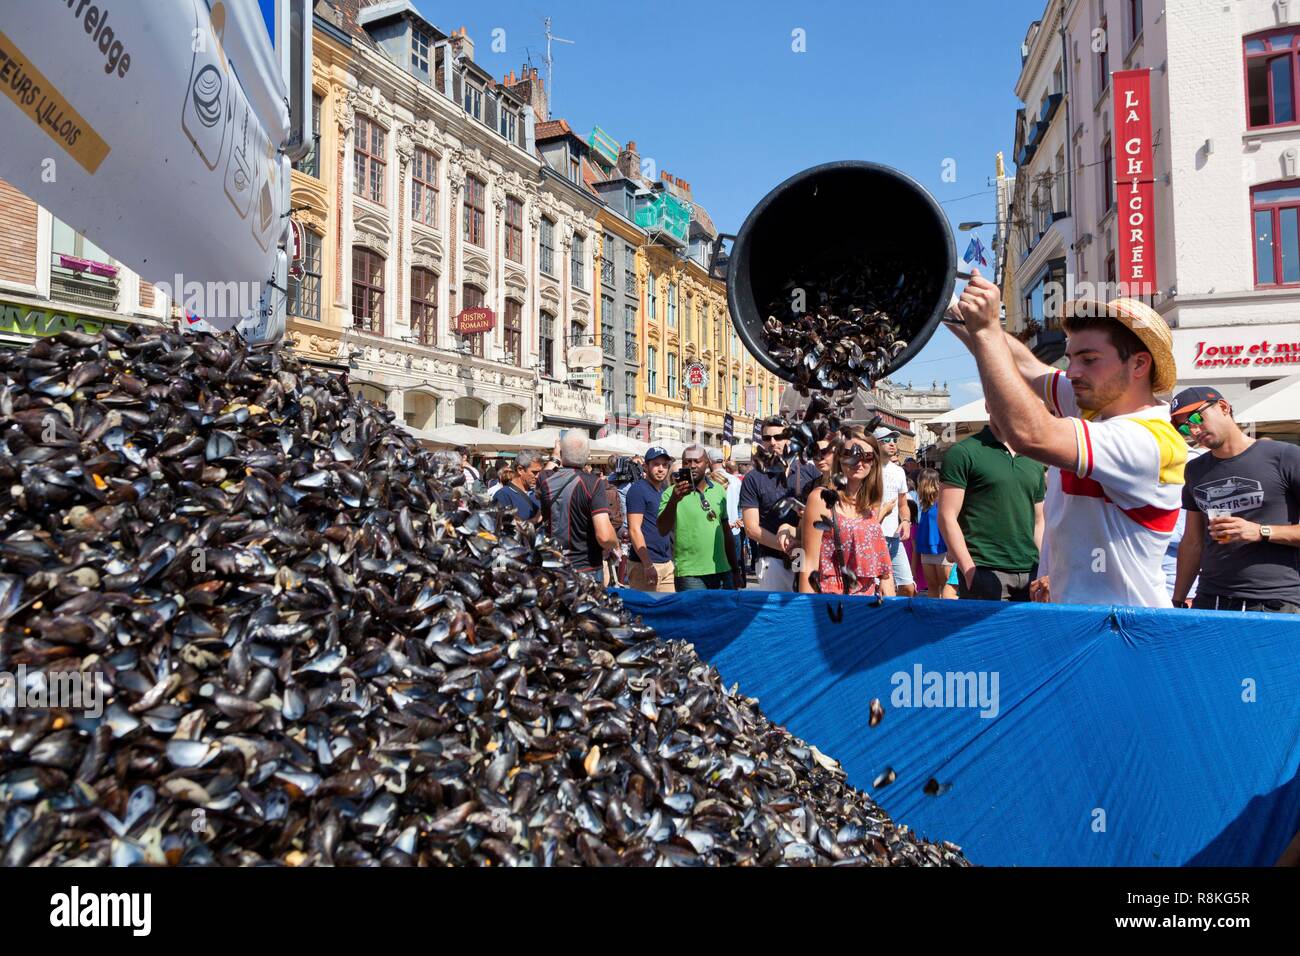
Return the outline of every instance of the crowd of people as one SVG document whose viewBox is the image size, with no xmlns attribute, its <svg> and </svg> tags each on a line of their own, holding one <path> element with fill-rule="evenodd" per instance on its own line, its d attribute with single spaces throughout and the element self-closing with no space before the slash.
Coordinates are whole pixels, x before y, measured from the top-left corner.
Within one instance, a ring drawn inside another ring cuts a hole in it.
<svg viewBox="0 0 1300 956">
<path fill-rule="evenodd" d="M 549 459 L 524 451 L 499 475 L 491 491 L 498 503 L 547 528 L 574 568 L 601 576 L 604 584 L 654 592 L 739 589 L 978 600 L 1300 612 L 1300 447 L 1249 436 L 1234 422 L 1230 403 L 1215 388 L 1185 388 L 1168 405 L 1155 397 L 1172 391 L 1176 377 L 1168 325 L 1139 300 L 1066 303 L 1063 325 L 1067 333 L 1068 372 L 1048 366 L 1001 328 L 999 290 L 977 272 L 946 317 L 979 366 L 989 418 L 986 428 L 948 449 L 938 470 L 899 460 L 898 433 L 887 427 L 845 429 L 798 458 L 787 455 L 792 425 L 778 417 L 764 420 L 751 463 L 737 463 L 697 444 L 686 447 L 678 461 L 661 446 L 594 468 L 587 435 L 567 431 Z M 466 480 L 481 480 L 465 457 Z"/>
</svg>

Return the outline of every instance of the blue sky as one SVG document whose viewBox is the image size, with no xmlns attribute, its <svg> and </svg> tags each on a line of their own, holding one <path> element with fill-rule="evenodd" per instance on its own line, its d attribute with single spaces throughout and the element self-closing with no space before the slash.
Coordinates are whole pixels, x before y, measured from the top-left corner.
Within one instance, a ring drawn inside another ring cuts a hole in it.
<svg viewBox="0 0 1300 956">
<path fill-rule="evenodd" d="M 563 117 L 584 137 L 597 124 L 619 142 L 636 140 L 641 157 L 691 183 L 694 194 L 723 232 L 735 232 L 750 209 L 771 187 L 803 168 L 836 159 L 862 158 L 897 166 L 928 188 L 949 212 L 960 257 L 970 236 L 955 230 L 960 221 L 994 219 L 994 153 L 1011 154 L 1020 44 L 1030 23 L 1043 13 L 1044 0 L 1002 0 L 980 4 L 950 0 L 885 0 L 778 2 L 726 0 L 711 3 L 662 0 L 632 4 L 539 0 L 499 0 L 482 6 L 413 0 L 425 17 L 446 32 L 465 25 L 475 45 L 475 60 L 499 77 L 529 61 L 545 76 L 544 16 L 552 16 L 552 33 L 577 42 L 554 45 L 553 118 Z M 923 352 L 893 378 L 918 384 L 948 381 L 955 406 L 979 395 L 975 364 L 954 337 L 940 329 Z M 955 180 L 943 180 L 945 160 L 955 160 Z M 795 30 L 803 30 L 805 52 L 795 52 Z M 979 230 L 985 246 L 991 245 L 992 229 Z M 494 29 L 499 41 L 505 52 L 493 52 Z"/>
</svg>

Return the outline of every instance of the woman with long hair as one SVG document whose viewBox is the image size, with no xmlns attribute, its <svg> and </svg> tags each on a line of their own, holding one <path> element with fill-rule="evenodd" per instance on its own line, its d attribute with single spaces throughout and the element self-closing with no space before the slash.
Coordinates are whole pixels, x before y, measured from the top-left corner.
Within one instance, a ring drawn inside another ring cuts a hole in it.
<svg viewBox="0 0 1300 956">
<path fill-rule="evenodd" d="M 919 473 L 917 485 L 918 507 L 918 518 L 914 526 L 915 547 L 923 570 L 927 593 L 931 598 L 947 597 L 948 582 L 951 570 L 947 558 L 947 547 L 940 531 L 938 517 L 938 501 L 940 490 L 940 473 L 932 468 L 926 468 Z"/>
<path fill-rule="evenodd" d="M 803 594 L 816 592 L 855 595 L 895 595 L 888 547 L 878 518 L 883 494 L 883 475 L 885 460 L 874 437 L 855 426 L 845 440 L 837 441 L 829 480 L 815 489 L 809 496 L 801 526 L 803 565 L 799 572 L 799 589 Z"/>
</svg>

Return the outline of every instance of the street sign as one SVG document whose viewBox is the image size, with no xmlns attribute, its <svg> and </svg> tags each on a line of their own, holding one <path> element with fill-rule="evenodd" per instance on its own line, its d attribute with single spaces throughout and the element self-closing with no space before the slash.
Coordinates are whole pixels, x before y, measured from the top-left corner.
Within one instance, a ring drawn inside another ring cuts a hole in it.
<svg viewBox="0 0 1300 956">
<path fill-rule="evenodd" d="M 685 365 L 684 372 L 684 380 L 687 388 L 702 388 L 707 387 L 708 379 L 708 372 L 706 366 L 698 360 L 693 360 Z"/>
<path fill-rule="evenodd" d="M 723 435 L 722 440 L 724 444 L 730 444 L 734 443 L 734 418 L 730 413 L 724 414 Z"/>
</svg>

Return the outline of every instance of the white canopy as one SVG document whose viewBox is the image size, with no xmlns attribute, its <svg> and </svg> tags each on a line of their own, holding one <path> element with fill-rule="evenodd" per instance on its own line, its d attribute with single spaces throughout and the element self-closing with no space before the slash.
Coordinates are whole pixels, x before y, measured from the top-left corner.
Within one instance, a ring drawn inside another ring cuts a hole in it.
<svg viewBox="0 0 1300 956">
<path fill-rule="evenodd" d="M 438 445 L 450 447 L 463 446 L 478 452 L 515 450 L 521 447 L 536 447 L 531 445 L 521 446 L 518 440 L 520 436 L 509 436 L 487 430 L 461 424 L 452 424 L 426 431 L 408 429 L 418 437 Z"/>
<path fill-rule="evenodd" d="M 981 397 L 927 421 L 925 425 L 932 426 L 936 424 L 959 423 L 982 423 L 988 421 L 988 416 L 985 406 L 985 399 Z"/>
<path fill-rule="evenodd" d="M 1243 423 L 1268 423 L 1300 420 L 1300 373 L 1270 383 L 1249 393 L 1234 410 L 1236 420 Z"/>
<path fill-rule="evenodd" d="M 614 434 L 592 441 L 591 446 L 592 452 L 608 452 L 617 455 L 635 456 L 644 454 L 648 446 L 642 441 L 620 434 Z"/>
<path fill-rule="evenodd" d="M 506 436 L 517 443 L 516 447 L 551 450 L 560 439 L 562 429 L 555 427 L 545 427 L 536 429 L 513 436 Z"/>
</svg>

